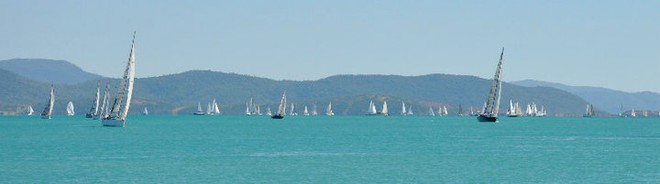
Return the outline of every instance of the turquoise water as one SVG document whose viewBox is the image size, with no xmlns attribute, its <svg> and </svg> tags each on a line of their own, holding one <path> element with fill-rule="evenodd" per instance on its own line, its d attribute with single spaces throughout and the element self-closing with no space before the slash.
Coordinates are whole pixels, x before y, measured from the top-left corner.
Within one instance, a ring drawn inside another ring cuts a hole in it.
<svg viewBox="0 0 660 184">
<path fill-rule="evenodd" d="M 477 123 L 475 117 L 375 117 L 351 116 L 287 117 L 283 120 L 272 120 L 265 116 L 131 116 L 125 128 L 101 127 L 99 122 L 79 117 L 56 116 L 51 120 L 43 120 L 38 117 L 0 117 L 0 183 L 118 183 L 134 182 L 197 183 L 219 182 L 230 183 L 433 183 L 443 182 L 464 183 L 604 183 L 660 183 L 660 118 L 503 118 L 499 124 Z"/>
</svg>

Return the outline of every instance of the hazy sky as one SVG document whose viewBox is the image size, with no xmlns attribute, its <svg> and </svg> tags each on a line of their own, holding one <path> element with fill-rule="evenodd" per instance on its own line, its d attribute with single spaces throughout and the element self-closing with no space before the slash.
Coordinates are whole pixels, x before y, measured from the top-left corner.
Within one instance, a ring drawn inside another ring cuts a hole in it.
<svg viewBox="0 0 660 184">
<path fill-rule="evenodd" d="M 138 77 L 157 76 L 197 69 L 230 72 L 277 79 L 314 80 L 337 74 L 380 74 L 419 75 L 438 73 L 473 75 L 485 78 L 492 78 L 501 47 L 505 47 L 503 79 L 507 81 L 534 79 L 576 85 L 599 86 L 627 91 L 660 90 L 660 1 L 645 0 L 543 1 L 522 0 L 518 1 L 390 1 L 376 0 L 288 1 L 280 0 L 254 1 L 250 0 L 232 1 L 103 1 L 99 0 L 61 1 L 1 0 L 0 5 L 0 60 L 15 58 L 42 58 L 67 60 L 90 72 L 113 77 L 120 77 L 129 52 L 132 31 L 137 31 L 136 49 L 137 57 L 136 71 Z"/>
</svg>

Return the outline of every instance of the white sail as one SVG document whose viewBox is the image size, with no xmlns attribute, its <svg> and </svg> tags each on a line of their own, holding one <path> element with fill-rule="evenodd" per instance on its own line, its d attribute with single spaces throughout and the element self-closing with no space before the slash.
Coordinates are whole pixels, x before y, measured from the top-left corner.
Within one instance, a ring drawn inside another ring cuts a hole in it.
<svg viewBox="0 0 660 184">
<path fill-rule="evenodd" d="M 485 122 L 497 122 L 497 115 L 498 115 L 501 96 L 502 84 L 500 77 L 502 68 L 503 55 L 504 47 L 502 49 L 493 80 L 493 83 L 490 90 L 484 111 L 479 115 L 478 120 Z"/>
<path fill-rule="evenodd" d="M 42 118 L 47 119 L 51 119 L 54 103 L 55 99 L 54 88 L 55 87 L 51 86 L 50 94 L 48 103 L 47 104 L 47 105 L 41 114 Z"/>
<path fill-rule="evenodd" d="M 213 106 L 212 108 L 212 104 L 210 101 L 208 104 L 207 102 L 207 107 L 206 114 L 210 114 L 208 115 L 212 114 L 213 108 L 212 110 Z"/>
<path fill-rule="evenodd" d="M 326 115 L 329 116 L 333 116 L 334 114 L 333 110 L 332 109 L 332 103 L 330 102 L 327 107 L 326 111 Z"/>
<path fill-rule="evenodd" d="M 135 33 L 134 31 L 133 39 L 129 56 L 126 68 L 122 79 L 120 83 L 116 97 L 113 104 L 111 113 L 109 117 L 103 120 L 103 126 L 119 126 L 124 127 L 126 118 L 129 111 L 132 96 L 135 74 Z"/>
<path fill-rule="evenodd" d="M 213 98 L 212 107 L 213 105 L 212 109 L 212 113 L 215 114 L 220 114 L 220 110 L 218 105 L 215 98 L 214 100 Z"/>
<path fill-rule="evenodd" d="M 412 106 L 411 104 L 408 108 L 406 115 L 413 115 L 414 114 L 412 110 Z"/>
<path fill-rule="evenodd" d="M 310 115 L 308 111 L 308 110 L 307 106 L 304 106 L 304 108 L 303 115 L 308 116 Z"/>
<path fill-rule="evenodd" d="M 75 115 L 75 112 L 73 103 L 70 100 L 67 105 L 66 111 L 68 116 L 72 116 Z"/>
<path fill-rule="evenodd" d="M 443 115 L 446 115 L 444 116 L 448 115 L 447 107 L 445 106 L 443 106 Z"/>
<path fill-rule="evenodd" d="M 149 113 L 147 107 L 144 107 L 143 111 L 143 115 L 148 115 Z"/>
<path fill-rule="evenodd" d="M 105 87 L 102 99 L 102 104 L 99 112 L 97 116 L 93 117 L 96 119 L 100 118 L 101 119 L 107 115 L 107 113 L 105 113 L 107 110 L 108 109 L 107 104 L 109 93 L 109 85 L 105 85 L 107 86 Z"/>
<path fill-rule="evenodd" d="M 367 112 L 368 115 L 375 115 L 377 112 L 375 105 L 373 102 L 374 101 L 370 101 L 369 108 Z"/>
<path fill-rule="evenodd" d="M 91 118 L 96 116 L 98 115 L 100 96 L 100 82 L 98 82 L 97 85 L 97 90 L 95 96 L 95 100 L 94 100 L 92 105 L 90 108 L 90 110 L 86 115 L 87 118 Z"/>
<path fill-rule="evenodd" d="M 389 115 L 387 103 L 385 100 L 383 103 L 381 114 L 385 115 L 385 116 Z"/>
<path fill-rule="evenodd" d="M 286 103 L 286 91 L 285 91 L 282 96 L 280 104 L 278 107 L 278 110 L 276 115 L 283 117 L 286 115 L 286 107 L 287 109 L 286 105 L 287 101 Z"/>
<path fill-rule="evenodd" d="M 402 115 L 406 115 L 407 113 L 405 102 L 402 101 L 402 108 L 401 113 Z"/>
<path fill-rule="evenodd" d="M 431 116 L 435 116 L 435 113 L 432 107 L 429 107 L 429 115 Z"/>
<path fill-rule="evenodd" d="M 34 112 L 34 111 L 31 105 L 28 107 L 27 114 L 27 116 L 31 116 Z"/>
</svg>

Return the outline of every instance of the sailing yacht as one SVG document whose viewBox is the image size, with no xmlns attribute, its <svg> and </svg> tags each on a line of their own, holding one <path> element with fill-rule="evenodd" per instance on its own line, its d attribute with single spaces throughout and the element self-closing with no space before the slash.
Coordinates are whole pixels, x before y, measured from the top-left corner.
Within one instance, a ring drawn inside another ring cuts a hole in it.
<svg viewBox="0 0 660 184">
<path fill-rule="evenodd" d="M 135 33 L 134 31 L 133 39 L 129 56 L 125 71 L 123 77 L 121 81 L 113 104 L 109 116 L 103 119 L 102 122 L 103 126 L 120 127 L 124 127 L 126 122 L 126 118 L 128 114 L 132 96 L 134 82 L 135 72 Z"/>
<path fill-rule="evenodd" d="M 97 89 L 94 102 L 93 103 L 92 107 L 91 107 L 89 112 L 86 114 L 86 118 L 92 118 L 98 115 L 99 102 L 100 98 L 100 82 L 98 82 L 97 85 Z"/>
<path fill-rule="evenodd" d="M 477 119 L 481 122 L 497 122 L 497 117 L 499 109 L 500 101 L 502 86 L 502 82 L 500 78 L 502 66 L 503 54 L 504 48 L 502 48 L 499 61 L 498 62 L 496 70 L 493 81 L 484 110 L 479 115 Z"/>
<path fill-rule="evenodd" d="M 72 102 L 70 100 L 67 105 L 66 112 L 67 112 L 67 116 L 73 116 L 75 115 L 74 106 Z"/>
<path fill-rule="evenodd" d="M 369 107 L 367 112 L 366 115 L 377 115 L 377 111 L 374 103 L 372 102 L 374 101 L 370 101 Z"/>
<path fill-rule="evenodd" d="M 273 115 L 270 107 L 267 107 L 267 111 L 266 115 L 271 116 Z"/>
<path fill-rule="evenodd" d="M 313 116 L 317 116 L 318 115 L 317 106 L 315 103 L 313 106 L 313 109 L 311 115 Z"/>
<path fill-rule="evenodd" d="M 212 115 L 216 115 L 220 114 L 220 110 L 218 105 L 216 99 L 213 99 L 212 105 L 212 109 L 211 113 Z"/>
<path fill-rule="evenodd" d="M 108 102 L 109 90 L 109 85 L 107 84 L 104 90 L 102 101 L 102 104 L 98 114 L 99 115 L 92 118 L 95 119 L 102 119 L 108 115 L 108 113 L 106 113 L 109 103 L 108 105 L 107 100 Z"/>
<path fill-rule="evenodd" d="M 389 115 L 387 103 L 385 100 L 383 103 L 382 109 L 380 113 L 381 114 L 385 116 L 388 116 Z"/>
<path fill-rule="evenodd" d="M 43 111 L 42 110 L 41 117 L 44 119 L 51 119 L 55 97 L 54 87 L 52 85 L 51 87 L 49 99 L 46 106 Z"/>
<path fill-rule="evenodd" d="M 514 104 L 512 101 L 513 100 L 510 100 L 509 109 L 507 111 L 507 116 L 510 117 L 517 117 L 521 115 L 516 112 L 518 112 L 517 109 L 516 105 L 519 103 Z"/>
<path fill-rule="evenodd" d="M 205 112 L 203 110 L 200 102 L 198 102 L 197 109 L 197 111 L 192 114 L 194 115 L 205 115 Z"/>
<path fill-rule="evenodd" d="M 284 92 L 281 99 L 280 104 L 279 104 L 277 113 L 271 116 L 271 118 L 276 119 L 283 119 L 286 114 L 286 91 L 284 91 Z"/>
<path fill-rule="evenodd" d="M 309 116 L 310 114 L 307 107 L 308 106 L 304 106 L 303 116 L 304 115 L 305 116 Z"/>
<path fill-rule="evenodd" d="M 431 116 L 435 116 L 435 112 L 434 112 L 432 107 L 429 107 L 429 115 Z"/>
<path fill-rule="evenodd" d="M 327 107 L 326 111 L 326 115 L 329 116 L 334 116 L 335 114 L 332 109 L 332 103 L 330 102 Z"/>
<path fill-rule="evenodd" d="M 459 116 L 464 116 L 463 109 L 462 110 L 462 106 L 463 105 L 459 104 L 457 114 Z M 471 112 L 474 112 L 472 110 L 471 108 Z"/>
<path fill-rule="evenodd" d="M 34 112 L 34 111 L 31 105 L 28 107 L 27 114 L 27 116 L 31 116 Z"/>
<path fill-rule="evenodd" d="M 402 106 L 401 115 L 405 115 L 403 116 L 407 115 L 407 112 L 405 102 L 402 101 Z"/>
<path fill-rule="evenodd" d="M 149 113 L 148 109 L 146 108 L 148 107 L 144 107 L 143 111 L 143 115 L 148 115 Z"/>
<path fill-rule="evenodd" d="M 406 114 L 407 115 L 413 115 L 414 114 L 412 110 L 412 105 L 410 105 Z"/>
<path fill-rule="evenodd" d="M 636 113 L 635 109 L 632 109 L 631 112 L 631 117 L 636 117 Z"/>
<path fill-rule="evenodd" d="M 297 116 L 298 115 L 295 111 L 295 108 L 294 103 L 291 103 L 291 107 L 289 115 L 293 116 Z"/>
<path fill-rule="evenodd" d="M 593 108 L 593 105 L 591 104 L 587 104 L 586 109 L 586 111 L 584 115 L 582 116 L 585 117 L 591 117 L 595 115 Z"/>
</svg>

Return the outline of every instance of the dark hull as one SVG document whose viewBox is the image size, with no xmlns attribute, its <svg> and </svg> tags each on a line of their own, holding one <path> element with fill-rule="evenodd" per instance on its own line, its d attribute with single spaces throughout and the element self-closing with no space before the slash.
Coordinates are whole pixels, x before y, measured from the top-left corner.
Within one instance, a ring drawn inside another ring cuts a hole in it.
<svg viewBox="0 0 660 184">
<path fill-rule="evenodd" d="M 90 118 L 94 117 L 94 115 L 89 113 L 87 115 L 86 113 L 86 118 Z"/>
<path fill-rule="evenodd" d="M 479 122 L 497 122 L 497 117 L 483 115 L 479 115 L 477 118 Z"/>
<path fill-rule="evenodd" d="M 274 115 L 270 117 L 273 119 L 283 119 L 284 117 L 285 116 L 278 115 Z"/>
<path fill-rule="evenodd" d="M 194 113 L 192 114 L 194 115 L 205 115 L 205 113 L 196 112 Z"/>
</svg>

